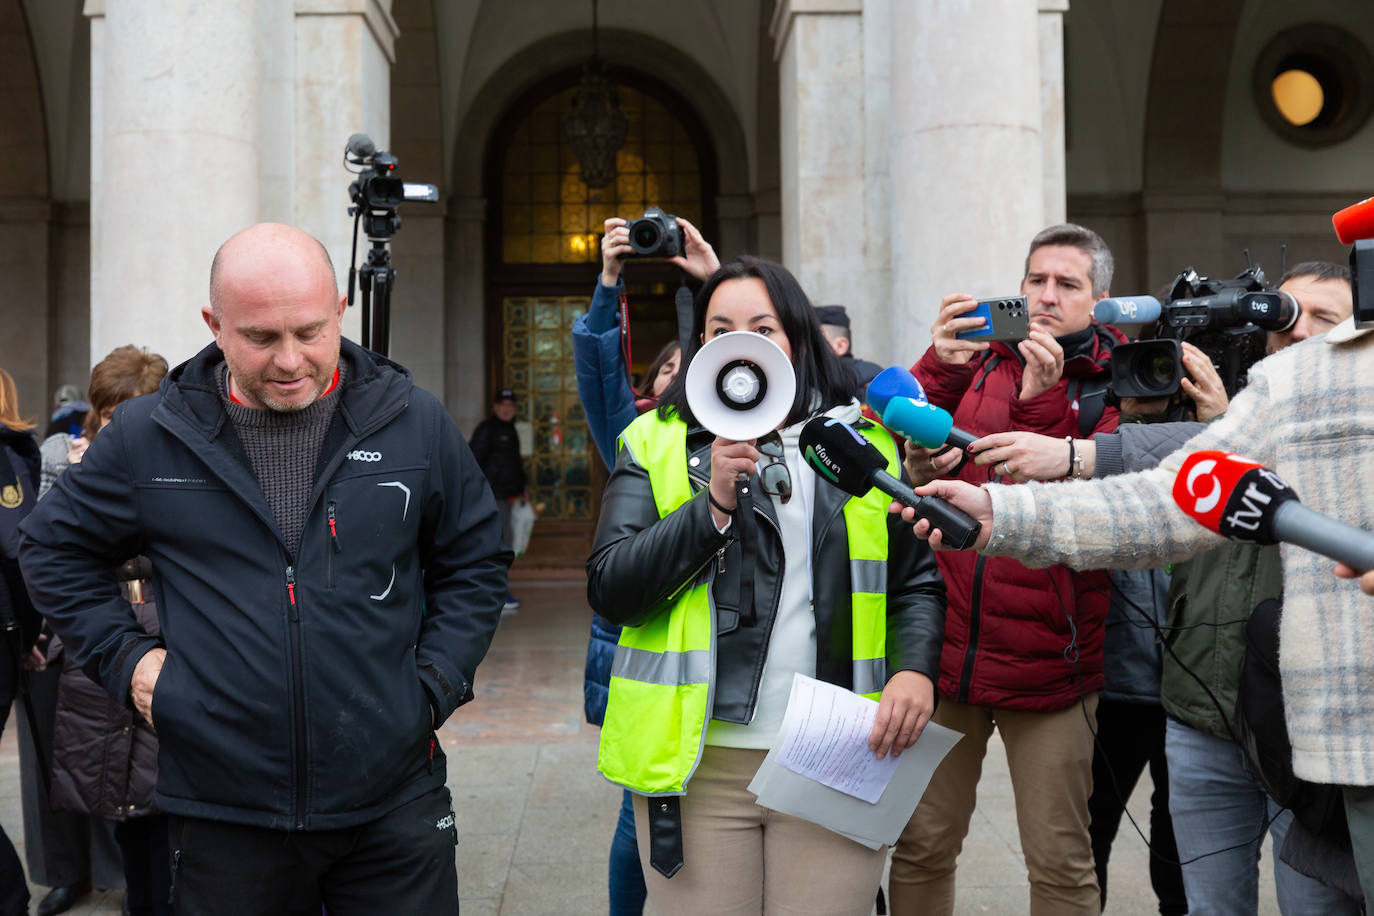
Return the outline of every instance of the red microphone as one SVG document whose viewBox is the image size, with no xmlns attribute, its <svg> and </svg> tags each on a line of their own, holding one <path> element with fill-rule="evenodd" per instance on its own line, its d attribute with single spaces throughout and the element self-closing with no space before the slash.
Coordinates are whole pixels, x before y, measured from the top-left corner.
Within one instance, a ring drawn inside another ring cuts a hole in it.
<svg viewBox="0 0 1374 916">
<path fill-rule="evenodd" d="M 1334 228 L 1340 242 L 1345 245 L 1352 245 L 1358 240 L 1374 238 L 1374 196 L 1336 212 L 1332 218 Z"/>
<path fill-rule="evenodd" d="M 1273 471 L 1247 458 L 1220 451 L 1199 451 L 1189 456 L 1180 467 L 1172 491 L 1174 500 L 1183 511 L 1205 527 L 1229 539 L 1259 544 L 1290 543 L 1334 559 L 1363 572 L 1374 568 L 1374 535 L 1302 506 L 1292 488 Z"/>
</svg>

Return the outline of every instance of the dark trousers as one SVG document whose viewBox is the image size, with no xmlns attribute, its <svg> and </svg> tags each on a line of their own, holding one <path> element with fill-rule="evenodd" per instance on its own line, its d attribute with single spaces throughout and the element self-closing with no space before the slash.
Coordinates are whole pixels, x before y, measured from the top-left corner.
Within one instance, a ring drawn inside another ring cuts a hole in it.
<svg viewBox="0 0 1374 916">
<path fill-rule="evenodd" d="M 14 846 L 2 828 L 0 828 L 0 916 L 20 916 L 28 913 L 29 893 L 23 869 Z M 0 655 L 5 656 L 0 665 L 0 702 L 0 734 L 8 717 L 17 681 L 17 672 L 14 668 L 11 654 L 6 646 L 0 643 Z"/>
<path fill-rule="evenodd" d="M 122 853 L 127 891 L 127 910 L 130 916 L 171 916 L 173 909 L 169 902 L 170 890 L 170 852 L 168 835 L 169 825 L 167 815 L 150 815 L 120 822 L 115 827 L 115 835 Z"/>
<path fill-rule="evenodd" d="M 389 913 L 458 914 L 455 849 L 457 838 L 449 790 L 441 787 L 364 825 L 334 830 L 291 832 L 172 815 L 172 899 L 177 912 L 209 916 L 280 916 L 313 897 L 322 903 L 330 916 L 372 916 Z"/>
<path fill-rule="evenodd" d="M 642 865 L 637 844 L 632 799 L 632 794 L 625 789 L 610 852 L 608 882 L 610 916 L 640 916 L 643 912 L 647 895 Z"/>
<path fill-rule="evenodd" d="M 1124 806 L 1145 767 L 1149 766 L 1153 783 L 1149 840 L 1151 848 L 1150 867 L 1151 883 L 1159 904 L 1159 912 L 1165 916 L 1188 912 L 1171 817 L 1169 813 L 1168 780 L 1164 743 L 1166 715 L 1159 704 L 1122 702 L 1102 698 L 1097 711 L 1097 735 L 1093 763 L 1093 792 L 1089 799 L 1090 833 L 1103 908 L 1107 901 L 1107 867 L 1113 841 L 1119 828 Z"/>
</svg>

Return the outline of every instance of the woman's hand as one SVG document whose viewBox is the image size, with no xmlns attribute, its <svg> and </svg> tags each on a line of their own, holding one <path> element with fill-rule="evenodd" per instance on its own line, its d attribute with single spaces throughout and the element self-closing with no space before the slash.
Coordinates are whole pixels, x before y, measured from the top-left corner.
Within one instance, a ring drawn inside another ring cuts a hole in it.
<svg viewBox="0 0 1374 916">
<path fill-rule="evenodd" d="M 613 217 L 606 220 L 604 224 L 604 232 L 601 242 L 603 265 L 601 276 L 602 285 L 610 287 L 617 285 L 625 256 L 632 254 L 633 250 L 629 243 L 628 223 L 624 218 Z"/>
<path fill-rule="evenodd" d="M 988 343 L 970 339 L 959 339 L 956 335 L 961 332 L 983 327 L 985 319 L 981 317 L 962 317 L 977 306 L 977 301 L 968 293 L 955 293 L 943 297 L 936 320 L 932 328 L 932 342 L 937 356 L 941 361 L 953 364 L 963 364 L 969 362 L 975 354 L 988 348 Z"/>
<path fill-rule="evenodd" d="M 1351 567 L 1344 563 L 1338 563 L 1333 571 L 1339 578 L 1352 579 L 1358 578 L 1361 590 L 1368 595 L 1374 595 L 1374 569 L 1361 574 Z"/>
<path fill-rule="evenodd" d="M 923 497 L 938 497 L 968 514 L 981 524 L 980 533 L 968 549 L 979 551 L 986 547 L 990 539 L 993 521 L 991 498 L 984 489 L 959 480 L 944 479 L 916 488 L 917 495 Z M 898 502 L 892 502 L 889 507 L 889 513 L 899 513 L 905 522 L 914 522 L 913 530 L 917 537 L 930 543 L 933 550 L 949 549 L 944 546 L 942 530 L 933 527 L 927 519 L 917 520 L 915 510 Z"/>
<path fill-rule="evenodd" d="M 89 440 L 84 437 L 75 437 L 71 441 L 67 457 L 68 464 L 79 464 L 85 451 L 89 445 Z"/>
<path fill-rule="evenodd" d="M 913 487 L 924 485 L 936 479 L 949 475 L 962 459 L 962 451 L 956 448 L 951 448 L 944 451 L 926 449 L 908 440 L 903 461 L 904 467 Z"/>
<path fill-rule="evenodd" d="M 977 465 L 992 465 L 995 473 L 1018 482 L 1030 480 L 1056 480 L 1070 475 L 1068 443 L 1061 439 L 1025 431 L 1009 431 L 984 436 L 971 445 Z M 1075 439 L 1075 448 L 1081 453 L 1093 443 Z"/>
<path fill-rule="evenodd" d="M 667 258 L 668 262 L 677 266 L 699 281 L 704 283 L 719 267 L 719 260 L 711 245 L 707 243 L 698 229 L 685 219 L 677 217 L 677 222 L 683 233 L 683 255 Z"/>
<path fill-rule="evenodd" d="M 756 473 L 760 454 L 754 446 L 754 441 L 740 442 L 717 437 L 712 446 L 709 494 L 714 501 L 711 510 L 717 529 L 724 528 L 730 517 L 718 509 L 717 505 L 733 511 L 737 506 L 736 481 L 740 475 L 748 476 Z"/>
<path fill-rule="evenodd" d="M 1185 394 L 1192 398 L 1196 406 L 1196 414 L 1199 421 L 1206 422 L 1224 413 L 1229 405 L 1229 400 L 1223 383 L 1210 358 L 1193 344 L 1182 342 L 1182 361 L 1187 374 L 1180 381 L 1180 386 Z"/>
<path fill-rule="evenodd" d="M 904 750 L 915 744 L 934 711 L 935 689 L 930 677 L 913 670 L 904 670 L 896 673 L 889 679 L 882 692 L 879 707 L 869 739 L 869 747 L 879 759 L 885 758 L 890 750 L 893 757 L 899 757 Z"/>
</svg>

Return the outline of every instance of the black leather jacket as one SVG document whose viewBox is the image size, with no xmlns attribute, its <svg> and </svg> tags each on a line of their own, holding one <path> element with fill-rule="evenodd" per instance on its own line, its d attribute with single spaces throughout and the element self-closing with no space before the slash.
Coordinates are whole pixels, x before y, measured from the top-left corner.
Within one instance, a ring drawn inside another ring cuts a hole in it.
<svg viewBox="0 0 1374 916">
<path fill-rule="evenodd" d="M 662 520 L 658 516 L 647 471 L 636 463 L 629 449 L 622 449 L 604 493 L 593 549 L 587 564 L 589 604 L 604 617 L 615 624 L 638 625 L 667 610 L 681 590 L 703 580 L 709 581 L 717 615 L 718 637 L 713 719 L 747 724 L 752 718 L 772 628 L 782 590 L 783 548 L 771 500 L 755 501 L 753 524 L 757 525 L 754 601 L 756 622 L 751 626 L 739 611 L 740 545 L 729 529 L 724 535 L 715 528 L 707 499 L 713 436 L 701 428 L 691 429 L 687 441 L 689 477 L 695 496 Z M 946 595 L 933 552 L 895 515 L 889 517 L 887 673 L 913 670 L 938 678 Z M 816 481 L 812 531 L 813 602 L 817 639 L 816 678 L 848 688 L 852 687 L 851 595 L 847 535 L 842 509 L 847 495 L 821 480 Z M 753 492 L 761 492 L 755 476 Z"/>
</svg>

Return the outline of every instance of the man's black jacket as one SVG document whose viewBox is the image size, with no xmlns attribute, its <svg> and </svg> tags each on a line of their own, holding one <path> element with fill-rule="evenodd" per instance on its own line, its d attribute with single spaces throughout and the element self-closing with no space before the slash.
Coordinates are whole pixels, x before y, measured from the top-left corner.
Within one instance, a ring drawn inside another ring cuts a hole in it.
<svg viewBox="0 0 1374 916">
<path fill-rule="evenodd" d="M 511 555 L 500 547 L 500 522 L 489 488 L 456 427 L 433 396 L 413 386 L 408 371 L 345 340 L 341 356 L 345 383 L 321 453 L 298 556 L 291 556 L 218 393 L 216 379 L 224 358 L 213 344 L 168 375 L 158 393 L 125 402 L 79 463 L 66 472 L 22 527 L 21 562 L 32 597 L 88 675 L 126 703 L 134 666 L 162 640 L 168 653 L 154 692 L 152 716 L 161 744 L 156 802 L 168 812 L 283 829 L 331 829 L 371 820 L 445 782 L 445 765 L 431 731 L 472 695 L 472 679 L 499 619 Z M 146 635 L 121 597 L 109 569 L 141 553 L 153 561 L 161 638 Z"/>
<path fill-rule="evenodd" d="M 526 492 L 526 478 L 521 458 L 518 434 L 514 423 L 492 416 L 479 423 L 474 430 L 470 443 L 474 456 L 486 476 L 496 499 L 503 500 L 517 497 Z"/>
</svg>

